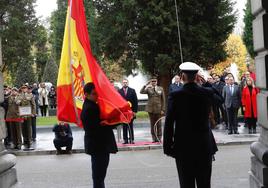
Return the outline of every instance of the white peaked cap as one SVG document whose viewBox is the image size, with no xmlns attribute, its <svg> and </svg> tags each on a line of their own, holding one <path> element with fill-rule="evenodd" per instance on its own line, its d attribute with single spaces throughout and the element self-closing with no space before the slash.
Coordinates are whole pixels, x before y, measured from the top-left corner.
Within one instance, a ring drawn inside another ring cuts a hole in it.
<svg viewBox="0 0 268 188">
<path fill-rule="evenodd" d="M 201 67 L 196 64 L 197 63 L 189 62 L 186 62 L 182 63 L 179 67 L 181 71 L 197 71 L 201 70 Z"/>
</svg>

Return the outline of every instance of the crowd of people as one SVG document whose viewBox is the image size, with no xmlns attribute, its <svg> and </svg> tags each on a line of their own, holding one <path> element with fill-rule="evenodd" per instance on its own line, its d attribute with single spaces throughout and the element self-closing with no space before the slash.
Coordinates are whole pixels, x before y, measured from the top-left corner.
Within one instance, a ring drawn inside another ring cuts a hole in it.
<svg viewBox="0 0 268 188">
<path fill-rule="evenodd" d="M 211 127 L 214 128 L 221 124 L 228 130 L 228 134 L 239 134 L 238 129 L 238 115 L 239 109 L 244 117 L 245 127 L 248 127 L 248 134 L 256 134 L 257 110 L 257 106 L 256 97 L 259 91 L 255 86 L 256 76 L 251 66 L 248 66 L 248 71 L 243 74 L 239 83 L 235 81 L 233 74 L 226 68 L 221 76 L 212 72 L 208 76 L 201 73 L 197 74 L 202 77 L 203 82 L 198 84 L 210 86 L 222 96 L 223 103 L 213 104 L 209 118 Z M 47 116 L 48 108 L 52 109 L 56 109 L 56 90 L 54 86 L 48 87 L 44 83 L 28 85 L 27 83 L 19 88 L 4 86 L 4 102 L 2 105 L 5 109 L 5 115 L 8 134 L 4 144 L 8 146 L 13 143 L 13 149 L 20 149 L 23 143 L 26 149 L 32 149 L 31 143 L 36 140 L 36 118 L 38 115 L 43 116 Z M 148 94 L 148 101 L 145 109 L 148 113 L 151 127 L 152 142 L 161 142 L 162 136 L 161 120 L 165 113 L 166 109 L 166 105 L 164 89 L 157 84 L 157 77 L 152 77 L 141 89 L 140 94 Z M 131 88 L 127 79 L 123 79 L 121 88 L 116 87 L 121 96 L 129 102 L 134 113 L 134 118 L 129 124 L 123 126 L 123 144 L 134 144 L 134 131 L 133 124 L 138 108 L 138 101 L 135 89 Z M 181 75 L 175 75 L 174 81 L 169 87 L 168 93 L 171 93 L 182 88 L 184 84 L 181 79 Z M 19 114 L 21 113 L 27 113 L 27 109 L 29 114 Z"/>
<path fill-rule="evenodd" d="M 256 76 L 251 65 L 249 65 L 247 71 L 243 74 L 239 83 L 235 80 L 234 75 L 226 68 L 221 76 L 211 71 L 205 74 L 204 71 L 198 72 L 201 81 L 197 84 L 207 87 L 211 87 L 221 98 L 219 103 L 213 103 L 209 118 L 211 128 L 218 128 L 221 124 L 228 132 L 228 134 L 239 134 L 238 129 L 239 126 L 238 121 L 238 116 L 239 110 L 243 116 L 245 125 L 248 129 L 249 134 L 256 134 L 257 110 L 257 102 L 256 97 L 259 91 L 255 86 Z M 152 77 L 140 90 L 140 94 L 147 94 L 148 98 L 147 104 L 145 109 L 148 113 L 151 127 L 152 142 L 161 142 L 162 136 L 162 131 L 161 120 L 166 111 L 166 98 L 163 87 L 158 85 L 158 81 L 156 77 Z M 128 86 L 129 84 L 127 78 L 122 81 L 123 88 L 115 87 L 124 99 L 130 102 L 135 116 L 138 109 L 138 103 L 136 91 Z M 123 125 L 123 134 L 124 144 L 134 143 L 134 138 L 133 119 L 129 125 Z M 182 88 L 184 84 L 180 74 L 174 76 L 173 82 L 169 87 L 168 92 L 171 93 Z"/>
<path fill-rule="evenodd" d="M 148 101 L 146 107 L 149 117 L 151 129 L 152 142 L 162 142 L 163 135 L 163 145 L 164 153 L 169 156 L 175 158 L 181 186 L 186 187 L 192 186 L 196 183 L 201 187 L 210 187 L 210 181 L 213 157 L 218 149 L 211 129 L 217 127 L 218 124 L 224 124 L 229 134 L 239 134 L 238 129 L 238 114 L 239 108 L 244 116 L 245 124 L 248 128 L 249 134 L 256 134 L 257 110 L 257 102 L 256 98 L 259 91 L 255 86 L 256 76 L 249 65 L 248 71 L 243 74 L 239 83 L 235 81 L 233 74 L 226 69 L 221 76 L 212 72 L 206 76 L 199 66 L 189 62 L 181 64 L 180 68 L 182 72 L 174 77 L 174 82 L 169 86 L 168 101 L 166 106 L 166 96 L 163 87 L 159 86 L 157 78 L 153 77 L 141 88 L 140 93 L 148 95 Z M 56 91 L 54 86 L 49 88 L 43 83 L 30 85 L 26 83 L 19 88 L 4 86 L 4 102 L 0 104 L 5 108 L 5 119 L 8 133 L 5 142 L 5 146 L 12 145 L 11 149 L 21 150 L 23 144 L 25 150 L 33 150 L 32 143 L 36 141 L 36 118 L 38 115 L 43 116 L 47 116 L 48 107 L 52 109 L 56 107 Z M 94 187 L 104 187 L 104 181 L 110 158 L 110 154 L 118 151 L 113 131 L 113 127 L 109 126 L 101 126 L 100 111 L 98 104 L 98 96 L 93 83 L 87 83 L 84 87 L 85 100 L 82 108 L 81 117 L 84 126 L 85 136 L 84 140 L 85 148 L 85 152 L 91 156 L 92 166 L 92 174 Z M 131 88 L 127 79 L 123 79 L 122 84 L 123 88 L 116 88 L 121 96 L 128 101 L 134 114 L 132 121 L 127 125 L 123 125 L 123 134 L 124 144 L 134 144 L 134 133 L 133 122 L 136 116 L 138 109 L 138 101 L 135 89 Z M 64 122 L 60 122 L 54 126 L 53 131 L 55 135 L 53 142 L 58 154 L 71 154 L 73 140 L 71 128 L 69 124 Z M 166 115 L 164 134 L 162 132 L 161 119 Z M 188 138 L 188 145 L 183 144 L 188 137 L 188 132 L 194 135 L 190 141 Z M 61 149 L 66 146 L 66 150 Z M 196 170 L 195 174 L 191 173 Z M 197 151 L 198 156 L 195 155 Z"/>
<path fill-rule="evenodd" d="M 181 74 L 174 77 L 174 82 L 170 85 L 167 105 L 166 105 L 164 89 L 157 84 L 157 78 L 153 77 L 141 88 L 140 93 L 149 95 L 146 110 L 148 112 L 151 125 L 152 142 L 161 142 L 163 137 L 163 144 L 164 154 L 169 156 L 175 158 L 177 168 L 181 187 L 196 187 L 211 187 L 210 181 L 212 170 L 212 163 L 214 156 L 218 149 L 211 128 L 224 120 L 230 134 L 238 134 L 237 126 L 237 117 L 238 109 L 242 107 L 250 133 L 256 133 L 256 95 L 258 92 L 254 85 L 254 76 L 250 76 L 250 72 L 245 73 L 240 84 L 235 83 L 234 76 L 227 71 L 222 75 L 212 74 L 205 76 L 198 65 L 194 63 L 188 62 L 180 65 Z M 107 169 L 109 165 L 110 154 L 118 152 L 116 141 L 113 134 L 113 127 L 107 126 L 100 126 L 100 110 L 97 101 L 98 96 L 93 83 L 87 83 L 84 88 L 86 98 L 82 108 L 81 119 L 83 123 L 85 132 L 85 152 L 91 156 L 92 174 L 94 187 L 105 187 L 104 182 Z M 122 83 L 123 87 L 117 89 L 121 95 L 129 102 L 135 115 L 137 111 L 136 91 L 128 86 L 128 80 L 124 79 Z M 122 125 L 126 128 L 124 135 L 124 143 L 134 143 L 133 119 L 129 125 Z M 166 115 L 164 130 L 164 134 L 162 134 L 161 118 Z M 190 138 L 188 133 L 191 133 Z"/>
<path fill-rule="evenodd" d="M 208 82 L 223 96 L 224 102 L 223 104 L 218 104 L 213 105 L 213 109 L 210 120 L 212 127 L 216 127 L 220 123 L 224 124 L 226 129 L 228 130 L 228 134 L 239 134 L 238 129 L 238 114 L 240 109 L 241 114 L 244 118 L 245 127 L 248 127 L 248 134 L 256 134 L 257 110 L 257 101 L 256 97 L 259 91 L 255 86 L 256 76 L 252 69 L 252 65 L 248 65 L 248 70 L 243 74 L 241 78 L 240 83 L 236 82 L 234 77 L 231 72 L 226 71 L 221 76 L 212 73 L 208 78 Z"/>
<path fill-rule="evenodd" d="M 36 117 L 40 115 L 41 116 L 47 116 L 48 104 L 52 108 L 56 107 L 56 92 L 54 86 L 51 87 L 49 92 L 45 83 L 40 83 L 39 86 L 35 83 L 31 85 L 27 83 L 18 88 L 14 87 L 4 86 L 4 102 L 0 104 L 5 110 L 5 119 L 7 131 L 7 136 L 4 141 L 5 146 L 12 149 L 21 150 L 23 144 L 24 146 L 24 150 L 30 150 L 34 149 L 31 144 L 36 141 Z M 40 113 L 38 112 L 40 108 Z"/>
</svg>

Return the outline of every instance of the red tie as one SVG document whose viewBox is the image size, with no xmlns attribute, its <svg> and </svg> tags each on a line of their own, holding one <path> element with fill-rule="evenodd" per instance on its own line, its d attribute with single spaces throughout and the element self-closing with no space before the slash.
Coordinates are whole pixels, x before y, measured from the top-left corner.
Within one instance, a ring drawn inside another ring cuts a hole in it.
<svg viewBox="0 0 268 188">
<path fill-rule="evenodd" d="M 127 95 L 127 91 L 126 88 L 123 88 L 125 96 Z"/>
</svg>

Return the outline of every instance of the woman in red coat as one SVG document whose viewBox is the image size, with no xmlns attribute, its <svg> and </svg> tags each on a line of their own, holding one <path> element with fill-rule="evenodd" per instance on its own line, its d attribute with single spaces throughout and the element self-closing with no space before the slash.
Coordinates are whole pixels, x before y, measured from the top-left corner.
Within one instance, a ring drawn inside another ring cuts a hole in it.
<svg viewBox="0 0 268 188">
<path fill-rule="evenodd" d="M 243 88 L 242 95 L 242 103 L 244 111 L 244 116 L 248 125 L 249 130 L 249 134 L 255 134 L 256 132 L 257 113 L 257 95 L 259 91 L 254 85 L 254 83 L 252 78 L 247 78 L 246 82 L 246 86 Z"/>
</svg>

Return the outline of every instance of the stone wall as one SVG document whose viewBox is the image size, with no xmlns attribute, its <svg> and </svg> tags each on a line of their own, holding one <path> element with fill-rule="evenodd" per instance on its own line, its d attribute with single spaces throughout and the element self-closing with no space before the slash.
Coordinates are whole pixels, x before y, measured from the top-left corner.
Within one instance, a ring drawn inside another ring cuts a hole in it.
<svg viewBox="0 0 268 188">
<path fill-rule="evenodd" d="M 254 16 L 253 26 L 254 44 L 254 49 L 257 54 L 255 61 L 257 79 L 256 84 L 260 89 L 260 93 L 258 96 L 258 123 L 261 127 L 261 134 L 258 142 L 253 143 L 251 146 L 251 150 L 254 155 L 251 159 L 250 182 L 250 188 L 268 188 L 268 132 L 268 16 L 267 12 L 268 8 L 268 0 L 251 0 L 252 12 Z"/>
</svg>

